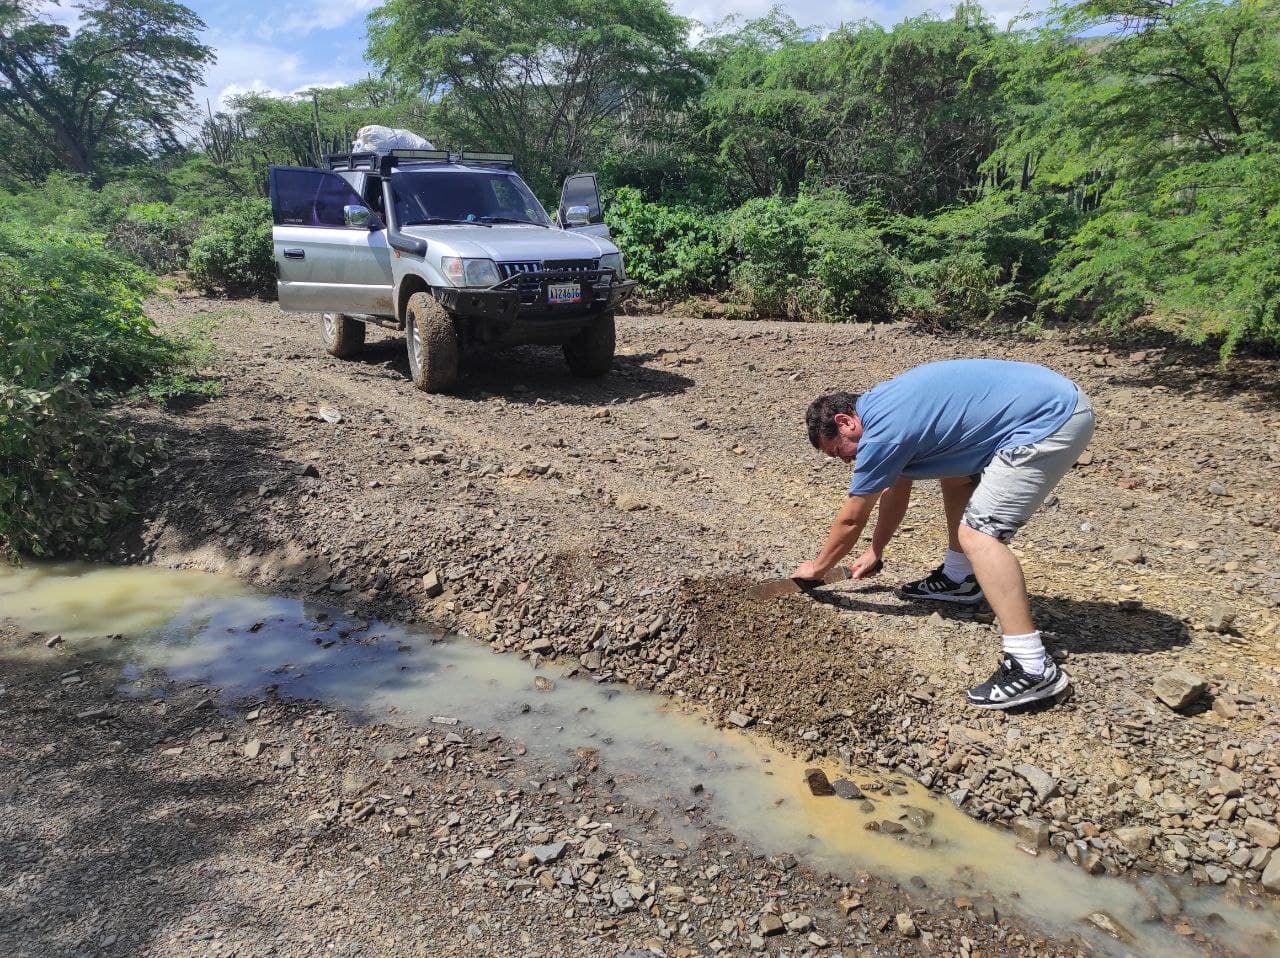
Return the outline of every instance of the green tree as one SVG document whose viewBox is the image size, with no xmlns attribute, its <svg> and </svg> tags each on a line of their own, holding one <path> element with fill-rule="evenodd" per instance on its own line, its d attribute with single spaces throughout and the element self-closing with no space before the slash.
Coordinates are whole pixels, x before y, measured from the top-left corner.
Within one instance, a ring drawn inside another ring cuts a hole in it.
<svg viewBox="0 0 1280 958">
<path fill-rule="evenodd" d="M 996 145 L 996 119 L 1001 108 L 998 73 L 985 64 L 984 51 L 1001 41 L 977 5 L 962 3 L 948 20 L 926 16 L 903 21 L 890 30 L 865 22 L 847 25 L 819 40 L 777 10 L 735 33 L 714 38 L 708 48 L 717 67 L 702 101 L 705 134 L 745 195 L 796 194 L 802 186 L 842 188 L 858 199 L 873 199 L 894 210 L 926 210 L 951 203 L 980 182 L 980 167 Z"/>
<path fill-rule="evenodd" d="M 0 9 L 0 116 L 51 153 L 67 170 L 100 180 L 104 160 L 138 159 L 156 148 L 176 147 L 181 115 L 214 52 L 196 38 L 205 25 L 190 9 L 172 0 L 90 0 L 79 7 L 82 21 L 75 33 L 34 14 L 31 0 L 8 0 Z"/>
<path fill-rule="evenodd" d="M 318 166 L 326 154 L 348 151 L 359 127 L 369 124 L 424 126 L 423 105 L 405 87 L 390 81 L 367 79 L 351 85 L 310 90 L 296 96 L 280 97 L 251 92 L 232 98 L 226 110 L 210 115 L 202 125 L 199 137 L 205 157 L 217 169 L 202 171 L 215 182 L 224 177 L 237 185 L 238 193 L 266 195 L 266 168 L 272 164 Z M 202 172 L 194 167 L 186 172 L 194 176 Z"/>
<path fill-rule="evenodd" d="M 664 0 L 636 0 L 622 4 L 599 0 L 390 0 L 369 15 L 369 57 L 387 76 L 414 86 L 426 101 L 437 105 L 432 133 L 452 145 L 516 153 L 535 188 L 546 192 L 560 175 L 582 167 L 629 104 L 653 90 L 671 90 L 696 82 L 685 43 L 689 22 L 672 14 Z"/>
</svg>

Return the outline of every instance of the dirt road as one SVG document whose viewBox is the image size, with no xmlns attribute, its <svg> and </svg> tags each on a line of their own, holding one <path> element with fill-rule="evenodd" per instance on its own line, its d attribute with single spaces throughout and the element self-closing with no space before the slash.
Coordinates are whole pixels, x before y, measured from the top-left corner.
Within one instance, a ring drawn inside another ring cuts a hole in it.
<svg viewBox="0 0 1280 958">
<path fill-rule="evenodd" d="M 724 718 L 734 711 L 787 747 L 910 775 L 982 820 L 1032 819 L 1048 825 L 1052 850 L 1091 871 L 1166 870 L 1254 897 L 1275 847 L 1280 785 L 1280 390 L 1273 367 L 1244 363 L 1225 374 L 1199 360 L 1156 351 L 1117 353 L 1059 341 L 1020 345 L 929 336 L 898 326 L 811 326 L 649 317 L 621 319 L 615 373 L 598 383 L 570 379 L 556 351 L 527 349 L 473 362 L 459 394 L 429 397 L 411 388 L 401 338 L 374 333 L 363 357 L 343 362 L 323 354 L 314 318 L 282 314 L 271 304 L 180 299 L 153 307 L 162 325 L 214 316 L 225 395 L 189 411 L 132 410 L 135 427 L 169 446 L 141 526 L 112 559 L 230 569 L 274 589 L 400 620 L 429 621 L 516 653 L 576 660 L 582 672 L 655 690 Z M 878 581 L 770 603 L 752 602 L 744 588 L 755 577 L 785 573 L 816 550 L 847 483 L 847 467 L 814 453 L 803 434 L 803 408 L 816 393 L 832 388 L 863 388 L 923 361 L 974 354 L 1041 361 L 1074 378 L 1093 398 L 1100 424 L 1091 450 L 1017 542 L 1045 638 L 1076 684 L 1067 703 L 1014 715 L 976 713 L 963 704 L 963 690 L 995 667 L 999 644 L 987 614 L 901 603 L 891 586 L 931 570 L 945 545 L 937 492 L 922 483 Z M 1181 667 L 1202 675 L 1210 691 L 1187 715 L 1156 700 L 1152 683 Z"/>
</svg>

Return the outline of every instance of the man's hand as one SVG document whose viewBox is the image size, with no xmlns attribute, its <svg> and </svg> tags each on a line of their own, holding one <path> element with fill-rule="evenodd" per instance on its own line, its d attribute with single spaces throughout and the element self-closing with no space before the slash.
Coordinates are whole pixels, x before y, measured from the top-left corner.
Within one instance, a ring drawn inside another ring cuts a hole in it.
<svg viewBox="0 0 1280 958">
<path fill-rule="evenodd" d="M 868 547 L 850 567 L 852 578 L 856 580 L 870 578 L 878 574 L 883 567 L 880 554 L 872 547 Z"/>
<path fill-rule="evenodd" d="M 821 579 L 830 568 L 823 568 L 814 561 L 809 561 L 799 565 L 792 574 L 791 578 L 810 580 L 816 580 Z"/>
</svg>

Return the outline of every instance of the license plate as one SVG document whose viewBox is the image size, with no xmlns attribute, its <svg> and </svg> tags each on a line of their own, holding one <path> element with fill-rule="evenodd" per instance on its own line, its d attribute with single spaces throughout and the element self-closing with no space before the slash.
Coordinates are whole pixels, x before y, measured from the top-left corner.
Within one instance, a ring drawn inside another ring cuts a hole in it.
<svg viewBox="0 0 1280 958">
<path fill-rule="evenodd" d="M 581 302 L 582 296 L 581 286 L 577 284 L 549 284 L 547 288 L 547 300 L 550 305 L 562 305 L 575 304 Z"/>
</svg>

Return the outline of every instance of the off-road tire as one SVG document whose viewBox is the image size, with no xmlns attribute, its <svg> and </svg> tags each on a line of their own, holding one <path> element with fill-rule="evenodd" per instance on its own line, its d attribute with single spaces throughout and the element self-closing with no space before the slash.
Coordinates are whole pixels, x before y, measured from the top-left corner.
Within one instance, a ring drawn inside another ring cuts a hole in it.
<svg viewBox="0 0 1280 958">
<path fill-rule="evenodd" d="M 563 351 L 568 367 L 573 375 L 585 378 L 597 378 L 605 376 L 611 370 L 615 351 L 616 340 L 615 317 L 612 310 L 603 313 L 571 340 L 563 344 Z"/>
<path fill-rule="evenodd" d="M 350 358 L 356 356 L 363 350 L 366 334 L 366 324 L 339 313 L 321 313 L 321 327 L 322 337 L 327 352 L 338 358 Z"/>
<path fill-rule="evenodd" d="M 412 381 L 418 389 L 431 393 L 443 392 L 453 388 L 458 378 L 460 351 L 456 320 L 429 292 L 419 292 L 411 296 L 407 305 L 406 326 L 406 340 Z"/>
</svg>

